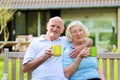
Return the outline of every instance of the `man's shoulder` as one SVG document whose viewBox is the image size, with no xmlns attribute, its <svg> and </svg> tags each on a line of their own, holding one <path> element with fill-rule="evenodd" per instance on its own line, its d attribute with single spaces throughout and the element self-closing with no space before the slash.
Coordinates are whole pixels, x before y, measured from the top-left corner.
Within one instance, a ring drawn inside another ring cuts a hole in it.
<svg viewBox="0 0 120 80">
<path fill-rule="evenodd" d="M 61 36 L 60 39 L 62 40 L 66 40 L 68 39 L 64 36 Z"/>
</svg>

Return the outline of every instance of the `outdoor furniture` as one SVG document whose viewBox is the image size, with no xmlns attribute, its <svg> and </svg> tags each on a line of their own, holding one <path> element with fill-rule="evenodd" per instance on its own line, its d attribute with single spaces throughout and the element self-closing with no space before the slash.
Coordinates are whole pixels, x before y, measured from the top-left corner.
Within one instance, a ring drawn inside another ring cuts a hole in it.
<svg viewBox="0 0 120 80">
<path fill-rule="evenodd" d="M 3 53 L 4 53 L 4 47 L 12 47 L 12 51 L 24 52 L 23 51 L 25 52 L 30 43 L 30 42 L 25 41 L 21 41 L 21 39 L 24 40 L 22 38 L 16 41 L 7 41 L 3 48 L 0 49 L 0 52 Z M 5 41 L 0 41 L 0 45 L 2 45 L 4 42 Z"/>
<path fill-rule="evenodd" d="M 102 69 L 106 80 L 120 80 L 120 75 L 119 77 L 120 71 L 120 53 L 106 52 L 102 53 L 99 53 L 97 57 L 98 57 L 99 63 L 99 64 L 103 66 L 101 66 Z"/>
<path fill-rule="evenodd" d="M 8 70 L 8 67 L 9 65 L 8 64 L 8 60 L 11 59 L 12 62 L 12 71 L 11 72 L 12 79 L 9 80 L 26 80 L 26 79 L 24 79 L 25 77 L 24 77 L 25 74 L 27 76 L 27 80 L 30 80 L 31 79 L 31 73 L 23 73 L 21 69 L 22 68 L 22 61 L 23 61 L 24 56 L 25 52 L 9 52 L 9 49 L 6 48 L 4 49 L 4 74 L 3 74 L 3 77 L 2 80 L 8 80 L 8 76 L 9 75 L 8 72 L 10 72 L 10 70 Z M 20 70 L 17 72 L 17 68 Z M 16 76 L 19 75 L 19 77 Z M 19 62 L 17 60 L 19 60 Z M 19 65 L 17 65 L 19 63 Z M 17 67 L 16 67 L 17 66 Z M 19 68 L 18 67 L 19 67 Z M 19 73 L 18 73 L 19 72 Z"/>
<path fill-rule="evenodd" d="M 15 47 L 14 45 L 14 50 L 20 52 L 25 52 L 27 48 L 28 47 L 30 42 L 28 42 L 29 38 L 28 35 L 19 35 L 16 37 L 16 41 L 17 43 Z"/>
<path fill-rule="evenodd" d="M 7 47 L 12 47 L 16 45 L 18 43 L 15 41 L 11 41 L 3 42 L 5 41 L 0 41 L 0 46 L 5 43 L 5 45 L 3 45 L 5 46 L 0 49 L 0 52 L 3 53 L 4 52 L 4 47 Z"/>
<path fill-rule="evenodd" d="M 7 41 L 6 44 L 8 46 L 12 46 L 17 44 L 17 42 L 15 41 Z M 2 45 L 4 42 L 5 41 L 0 41 L 0 45 Z"/>
<path fill-rule="evenodd" d="M 111 53 L 105 52 L 107 53 L 99 53 L 97 57 L 98 57 L 99 63 L 101 68 L 102 68 L 104 75 L 106 79 L 107 80 L 120 80 L 120 75 L 119 77 L 120 71 L 120 53 L 113 53 L 109 52 Z M 12 74 L 10 75 L 9 76 L 12 76 L 12 79 L 10 80 L 16 80 L 16 64 L 17 64 L 16 61 L 18 59 L 20 60 L 20 64 L 19 68 L 20 66 L 19 71 L 21 72 L 17 73 L 18 75 L 19 73 L 20 78 L 17 80 L 26 80 L 22 71 L 21 70 L 22 63 L 25 52 L 9 52 L 9 51 L 8 49 L 4 49 L 4 72 L 2 80 L 7 80 L 8 76 L 8 72 L 9 71 L 8 68 L 8 58 L 12 59 Z M 27 80 L 30 80 L 31 78 L 31 73 L 28 73 L 28 78 Z M 102 64 L 103 66 L 100 65 Z M 109 63 L 111 64 L 108 64 Z"/>
</svg>

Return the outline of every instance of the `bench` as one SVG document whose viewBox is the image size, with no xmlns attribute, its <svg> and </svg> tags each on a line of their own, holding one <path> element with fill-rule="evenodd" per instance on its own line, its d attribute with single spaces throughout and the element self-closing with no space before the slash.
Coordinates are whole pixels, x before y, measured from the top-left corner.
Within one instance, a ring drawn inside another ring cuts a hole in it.
<svg viewBox="0 0 120 80">
<path fill-rule="evenodd" d="M 25 52 L 9 52 L 9 49 L 4 49 L 4 72 L 2 80 L 8 80 L 8 76 L 9 74 L 7 73 L 11 71 L 7 69 L 10 69 L 8 68 L 9 64 L 8 62 L 11 61 L 8 59 L 11 59 L 12 64 L 10 65 L 12 65 L 11 76 L 10 74 L 11 78 L 10 80 L 31 80 L 31 73 L 23 73 L 21 69 L 22 67 L 22 63 L 24 56 Z"/>
<path fill-rule="evenodd" d="M 102 68 L 104 75 L 106 79 L 107 80 L 120 80 L 120 76 L 118 76 L 120 73 L 120 53 L 116 54 L 118 53 L 100 53 L 99 55 L 98 53 L 98 57 L 97 55 L 99 62 L 101 68 Z M 18 72 L 17 74 L 19 74 L 19 79 L 18 78 L 17 76 L 17 80 L 21 80 L 26 80 L 24 76 L 24 74 L 21 70 L 21 67 L 23 59 L 25 52 L 9 52 L 9 51 L 8 49 L 4 49 L 4 72 L 3 79 L 1 80 L 7 80 L 8 78 L 8 59 L 12 59 L 12 75 L 11 73 L 12 79 L 10 80 L 16 80 L 16 69 L 17 69 L 16 67 L 16 63 L 17 65 L 16 60 L 18 59 L 20 60 L 19 73 Z M 27 80 L 30 80 L 31 78 L 31 73 L 28 73 Z"/>
<path fill-rule="evenodd" d="M 100 66 L 102 69 L 106 80 L 120 80 L 120 75 L 119 77 L 120 73 L 120 53 L 116 53 L 109 52 L 105 53 L 104 54 L 102 53 L 98 54 L 98 57 L 97 55 L 99 62 Z"/>
</svg>

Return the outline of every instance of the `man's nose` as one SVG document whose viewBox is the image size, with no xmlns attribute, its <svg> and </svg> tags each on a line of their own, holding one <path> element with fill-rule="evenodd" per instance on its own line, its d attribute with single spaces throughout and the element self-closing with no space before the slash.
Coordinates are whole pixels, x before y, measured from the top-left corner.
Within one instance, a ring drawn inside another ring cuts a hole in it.
<svg viewBox="0 0 120 80">
<path fill-rule="evenodd" d="M 57 26 L 54 26 L 53 30 L 56 30 L 57 28 Z"/>
</svg>

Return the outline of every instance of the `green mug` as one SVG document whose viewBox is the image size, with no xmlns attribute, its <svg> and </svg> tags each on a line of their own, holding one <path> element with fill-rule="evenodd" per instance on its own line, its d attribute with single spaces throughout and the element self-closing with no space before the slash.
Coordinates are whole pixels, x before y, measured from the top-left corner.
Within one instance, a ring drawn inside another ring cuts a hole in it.
<svg viewBox="0 0 120 80">
<path fill-rule="evenodd" d="M 53 56 L 61 56 L 62 52 L 62 46 L 58 44 L 54 44 L 56 45 L 53 45 Z"/>
<path fill-rule="evenodd" d="M 89 47 L 90 52 L 90 56 L 95 57 L 97 56 L 97 48 L 95 47 Z"/>
</svg>

